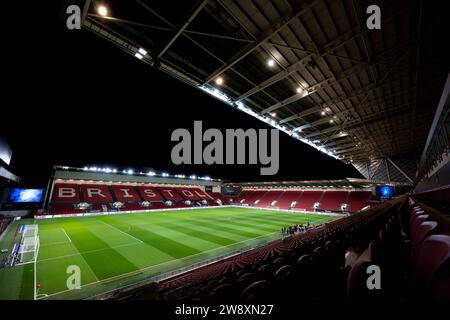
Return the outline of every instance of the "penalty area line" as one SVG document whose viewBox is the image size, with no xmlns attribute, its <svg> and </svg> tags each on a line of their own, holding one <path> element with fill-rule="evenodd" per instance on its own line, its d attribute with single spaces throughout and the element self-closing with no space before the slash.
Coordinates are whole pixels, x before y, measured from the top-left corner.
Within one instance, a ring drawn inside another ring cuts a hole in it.
<svg viewBox="0 0 450 320">
<path fill-rule="evenodd" d="M 103 224 L 108 226 L 113 229 L 136 240 L 140 243 L 145 243 L 142 240 L 135 237 L 128 233 L 121 230 L 116 227 L 115 227 L 112 225 L 101 220 L 97 220 L 97 222 L 99 222 Z"/>
<path fill-rule="evenodd" d="M 71 244 L 72 242 L 72 240 L 71 239 L 66 232 L 64 228 L 61 228 L 63 232 L 69 241 Z"/>
</svg>

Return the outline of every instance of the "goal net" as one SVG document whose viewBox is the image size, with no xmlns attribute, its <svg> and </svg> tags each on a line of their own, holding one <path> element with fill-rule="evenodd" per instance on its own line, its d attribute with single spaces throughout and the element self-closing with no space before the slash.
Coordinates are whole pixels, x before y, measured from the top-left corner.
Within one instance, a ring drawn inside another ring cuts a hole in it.
<svg viewBox="0 0 450 320">
<path fill-rule="evenodd" d="M 32 263 L 36 262 L 39 248 L 38 225 L 25 225 L 22 231 L 22 239 L 19 251 L 20 257 L 20 264 Z"/>
</svg>

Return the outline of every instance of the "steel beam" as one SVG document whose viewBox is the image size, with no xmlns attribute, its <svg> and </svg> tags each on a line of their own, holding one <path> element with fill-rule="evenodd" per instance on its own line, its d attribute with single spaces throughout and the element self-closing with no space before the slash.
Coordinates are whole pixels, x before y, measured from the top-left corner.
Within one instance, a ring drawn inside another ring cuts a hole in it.
<svg viewBox="0 0 450 320">
<path fill-rule="evenodd" d="M 403 170 L 390 159 L 390 157 L 386 157 L 387 160 L 402 174 L 405 178 L 412 183 L 414 183 L 414 182 Z"/>
<path fill-rule="evenodd" d="M 166 45 L 157 56 L 157 59 L 160 59 L 164 54 L 172 45 L 184 31 L 195 18 L 201 11 L 204 7 L 207 4 L 208 0 L 203 0 L 194 10 L 184 23 L 178 30 L 176 33 L 169 41 Z"/>
<path fill-rule="evenodd" d="M 270 28 L 260 34 L 259 40 L 255 43 L 250 43 L 236 54 L 229 60 L 223 65 L 216 70 L 207 77 L 204 82 L 207 83 L 232 67 L 251 53 L 260 47 L 276 34 L 286 27 L 301 15 L 311 9 L 315 5 L 323 0 L 315 0 L 302 9 L 293 16 L 286 20 L 286 18 L 282 18 L 279 22 L 275 24 Z"/>
</svg>

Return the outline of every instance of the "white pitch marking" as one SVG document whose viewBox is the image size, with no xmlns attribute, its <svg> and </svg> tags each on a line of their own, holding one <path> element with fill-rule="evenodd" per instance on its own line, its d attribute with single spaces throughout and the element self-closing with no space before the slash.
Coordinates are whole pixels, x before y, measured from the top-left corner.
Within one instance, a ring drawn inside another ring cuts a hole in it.
<svg viewBox="0 0 450 320">
<path fill-rule="evenodd" d="M 143 243 L 143 241 L 131 235 L 130 234 L 123 231 L 113 226 L 112 225 L 100 220 L 96 221 L 104 224 L 110 227 L 111 228 L 115 229 L 115 230 L 120 232 L 121 233 L 126 235 L 136 240 L 140 243 Z"/>
<path fill-rule="evenodd" d="M 72 240 L 71 239 L 66 232 L 64 228 L 61 228 L 63 232 L 66 236 L 68 239 L 71 244 L 72 242 Z"/>
<path fill-rule="evenodd" d="M 84 253 L 89 253 L 100 252 L 106 250 L 114 249 L 124 247 L 138 245 L 142 243 L 128 243 L 130 244 L 126 244 L 115 246 L 99 249 L 92 250 L 80 252 L 72 254 L 60 256 L 44 259 L 39 260 L 36 262 L 42 262 L 51 260 L 55 260 L 63 258 L 70 257 L 74 256 L 81 255 Z"/>
<path fill-rule="evenodd" d="M 253 238 L 238 242 L 223 246 L 204 251 L 199 253 L 184 257 L 180 259 L 166 261 L 162 263 L 146 267 L 133 271 L 115 276 L 86 284 L 81 286 L 81 288 L 93 285 L 95 284 L 108 282 L 118 278 L 128 277 L 135 274 L 167 264 L 173 263 L 177 260 L 189 259 L 196 256 L 209 253 L 210 252 L 232 246 L 251 241 L 262 237 L 266 237 L 274 234 L 278 234 L 278 232 L 274 232 L 267 234 L 263 235 Z M 55 296 L 56 295 L 67 292 L 72 290 L 64 290 L 59 292 L 48 294 L 47 297 Z M 58 257 L 52 258 L 46 260 L 62 258 L 66 256 L 62 256 Z M 106 249 L 101 249 L 99 250 L 92 250 L 95 251 L 100 251 Z M 119 245 L 115 248 L 120 247 Z M 121 246 L 126 246 L 125 244 Z M 82 253 L 87 253 L 86 251 Z M 71 254 L 67 256 L 72 256 Z M 45 261 L 44 259 L 40 261 Z M 110 247 L 113 248 L 115 247 Z M 78 254 L 73 254 L 76 255 Z"/>
</svg>

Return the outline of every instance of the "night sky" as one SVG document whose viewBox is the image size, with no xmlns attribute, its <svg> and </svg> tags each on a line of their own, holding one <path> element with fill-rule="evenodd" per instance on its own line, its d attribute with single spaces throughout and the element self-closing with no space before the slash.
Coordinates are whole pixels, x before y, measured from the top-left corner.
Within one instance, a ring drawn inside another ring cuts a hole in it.
<svg viewBox="0 0 450 320">
<path fill-rule="evenodd" d="M 87 31 L 70 31 L 66 29 L 60 4 L 49 2 L 44 9 L 41 2 L 36 1 L 24 11 L 18 3 L 5 3 L 5 12 L 21 12 L 20 22 L 6 22 L 4 44 L 8 42 L 8 49 L 3 45 L 2 74 L 3 100 L 0 113 L 1 122 L 0 133 L 14 150 L 10 169 L 22 179 L 24 186 L 45 186 L 53 165 L 86 166 L 108 166 L 120 169 L 132 168 L 138 170 L 150 168 L 175 174 L 195 174 L 235 181 L 272 181 L 318 179 L 336 179 L 348 177 L 363 177 L 353 168 L 318 151 L 280 132 L 280 169 L 276 176 L 259 176 L 260 165 L 195 165 L 179 166 L 172 164 L 170 154 L 175 143 L 170 141 L 171 132 L 177 128 L 186 128 L 192 132 L 193 120 L 202 120 L 204 128 L 218 128 L 224 132 L 226 128 L 268 128 L 265 124 L 197 90 L 182 83 L 128 55 Z"/>
</svg>

